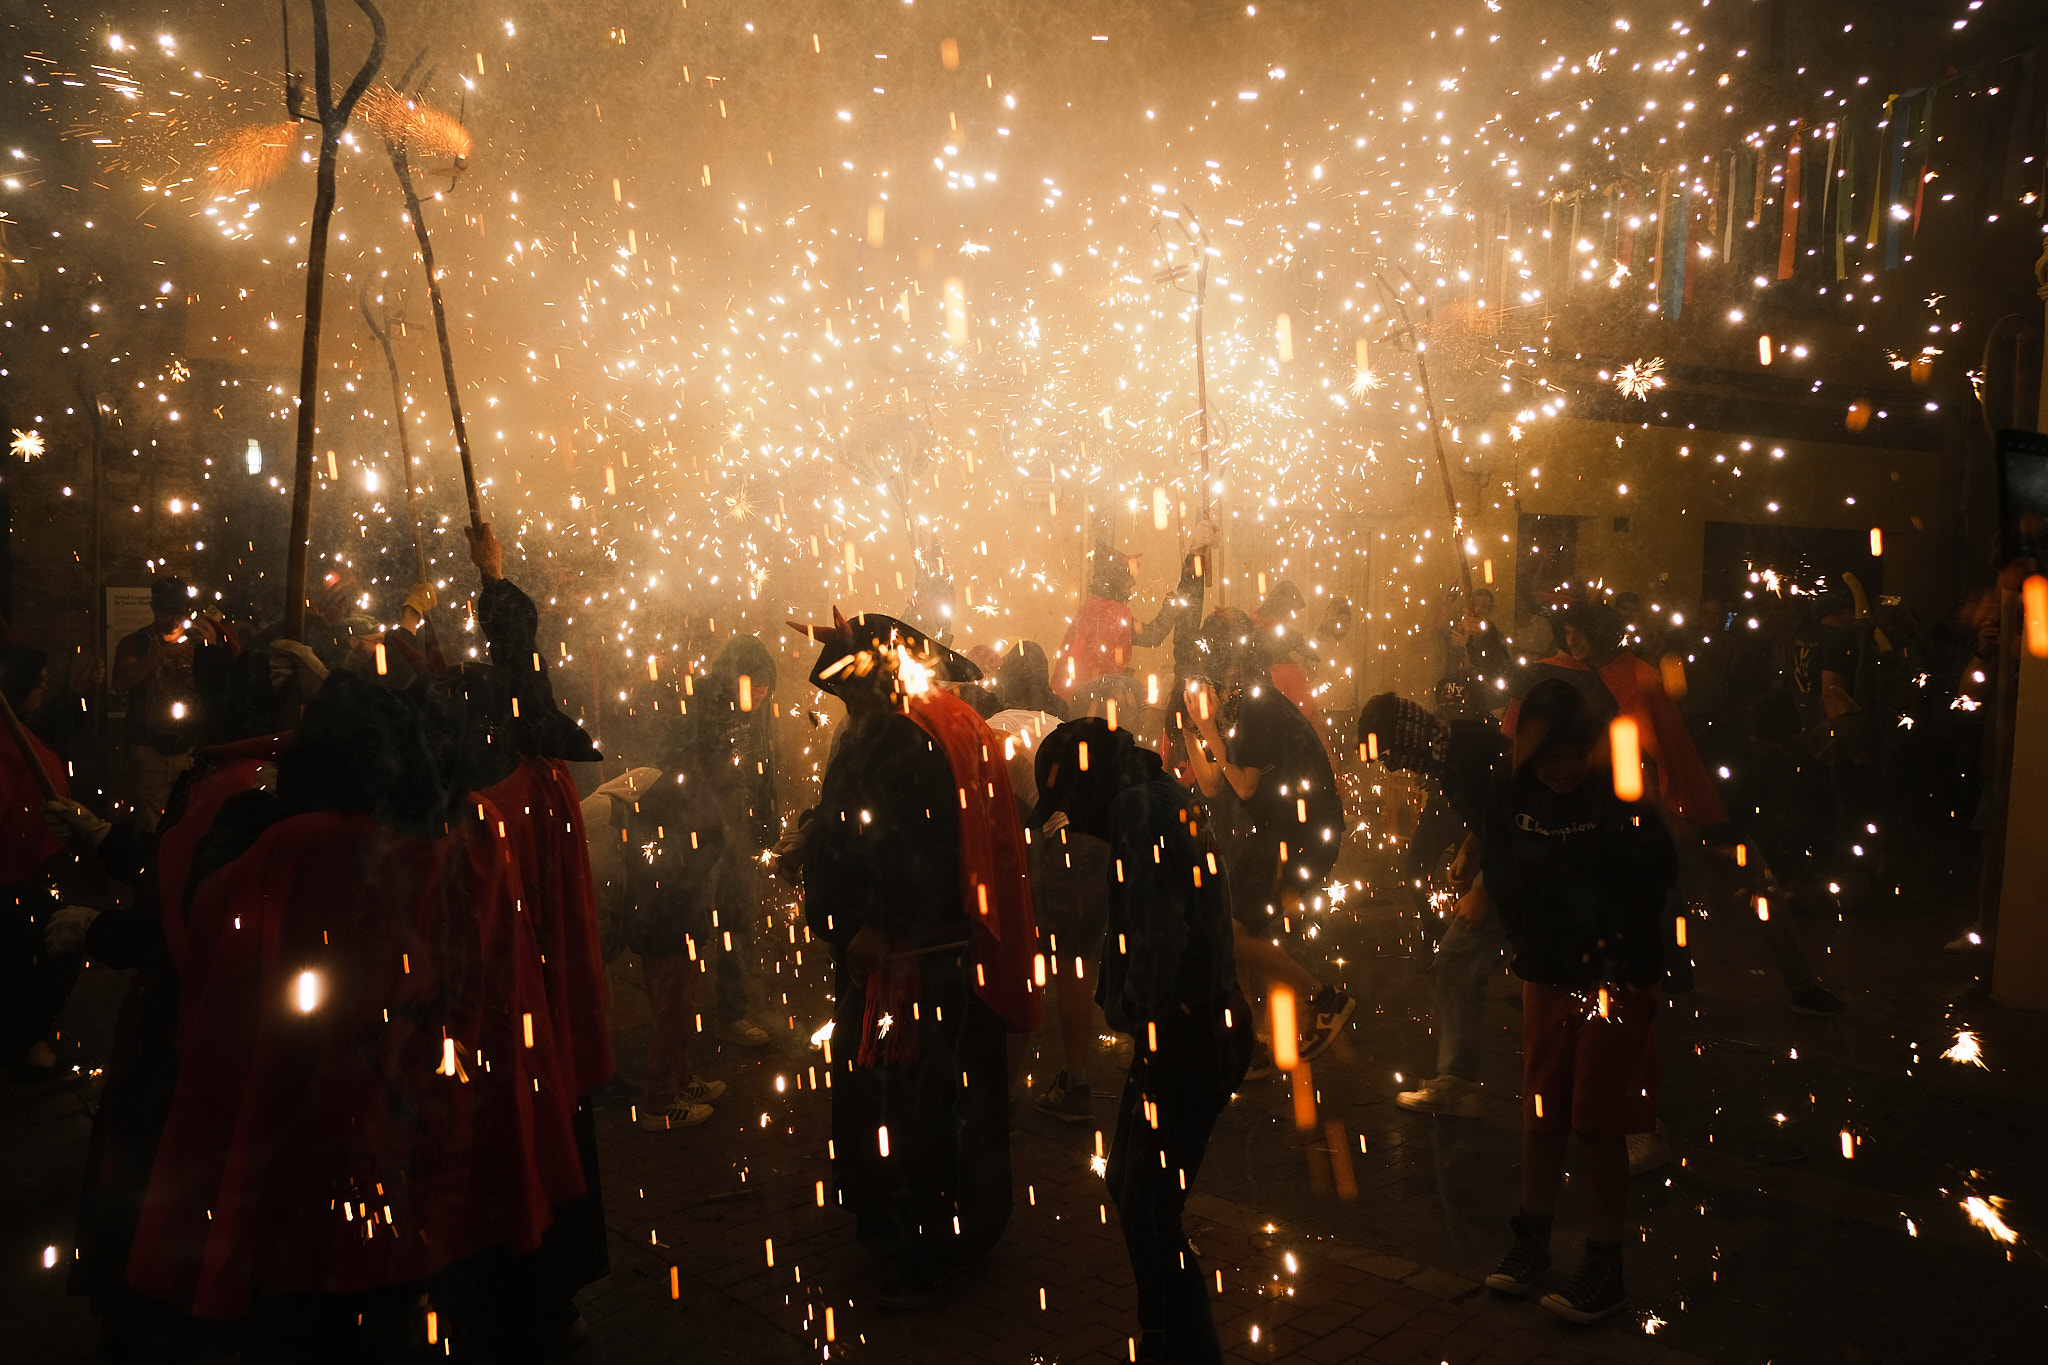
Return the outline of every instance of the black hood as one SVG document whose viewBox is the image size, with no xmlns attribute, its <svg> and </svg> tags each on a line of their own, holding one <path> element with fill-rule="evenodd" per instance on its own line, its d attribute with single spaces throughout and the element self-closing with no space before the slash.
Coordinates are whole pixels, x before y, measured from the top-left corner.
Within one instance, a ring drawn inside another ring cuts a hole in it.
<svg viewBox="0 0 2048 1365">
<path fill-rule="evenodd" d="M 1062 723 L 1041 741 L 1035 757 L 1034 772 L 1040 795 L 1029 817 L 1029 828 L 1041 830 L 1054 813 L 1064 811 L 1071 826 L 1079 832 L 1109 840 L 1109 807 L 1124 790 L 1159 779 L 1164 769 L 1158 753 L 1138 744 L 1131 731 L 1122 727 L 1112 729 L 1105 718 L 1089 717 Z"/>
</svg>

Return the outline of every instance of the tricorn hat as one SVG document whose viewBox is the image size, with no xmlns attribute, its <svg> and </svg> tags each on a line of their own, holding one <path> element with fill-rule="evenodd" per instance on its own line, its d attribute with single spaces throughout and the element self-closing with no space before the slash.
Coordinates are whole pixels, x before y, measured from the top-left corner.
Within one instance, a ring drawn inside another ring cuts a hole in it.
<svg viewBox="0 0 2048 1365">
<path fill-rule="evenodd" d="M 831 626 L 789 622 L 789 626 L 822 646 L 821 652 L 809 675 L 810 684 L 834 696 L 847 679 L 864 676 L 879 669 L 892 674 L 900 674 L 906 661 L 929 671 L 931 682 L 975 682 L 983 676 L 980 669 L 965 656 L 941 644 L 909 624 L 879 613 L 861 613 L 846 619 L 835 606 Z"/>
</svg>

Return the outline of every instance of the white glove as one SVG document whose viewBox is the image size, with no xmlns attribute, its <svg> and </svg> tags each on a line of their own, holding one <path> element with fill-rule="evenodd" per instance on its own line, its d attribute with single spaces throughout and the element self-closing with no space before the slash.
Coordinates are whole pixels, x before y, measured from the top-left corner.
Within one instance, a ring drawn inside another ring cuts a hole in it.
<svg viewBox="0 0 2048 1365">
<path fill-rule="evenodd" d="M 297 678 L 302 697 L 315 696 L 329 671 L 309 646 L 299 641 L 280 639 L 270 643 L 270 675 L 273 688 L 280 688 Z"/>
<path fill-rule="evenodd" d="M 76 801 L 52 799 L 44 802 L 44 821 L 51 833 L 57 837 L 77 842 L 87 850 L 97 849 L 111 828 L 110 824 Z"/>
<path fill-rule="evenodd" d="M 52 955 L 62 955 L 79 952 L 83 949 L 88 930 L 101 912 L 93 907 L 78 905 L 65 905 L 44 924 L 44 938 L 46 951 Z"/>
</svg>

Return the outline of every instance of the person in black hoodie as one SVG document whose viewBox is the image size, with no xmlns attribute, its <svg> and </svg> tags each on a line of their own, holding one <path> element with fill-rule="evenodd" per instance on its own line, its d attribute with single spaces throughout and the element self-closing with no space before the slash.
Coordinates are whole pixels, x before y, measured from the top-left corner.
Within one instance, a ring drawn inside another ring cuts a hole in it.
<svg viewBox="0 0 2048 1365">
<path fill-rule="evenodd" d="M 1654 1023 L 1664 980 L 1664 904 L 1676 874 L 1676 852 L 1651 802 L 1619 797 L 1599 720 L 1585 696 L 1564 679 L 1542 681 L 1523 698 L 1511 769 L 1496 776 L 1489 792 L 1481 851 L 1483 882 L 1514 952 L 1512 969 L 1523 981 L 1523 1124 L 1520 1211 L 1512 1221 L 1515 1244 L 1485 1283 L 1500 1293 L 1526 1295 L 1549 1265 L 1549 1235 L 1570 1135 L 1578 1133 L 1588 1235 L 1585 1260 L 1571 1280 L 1542 1298 L 1543 1307 L 1572 1322 L 1596 1323 L 1619 1307 L 1624 1297 L 1621 1255 L 1628 1172 L 1626 1135 L 1654 1129 L 1657 1085 Z"/>
<path fill-rule="evenodd" d="M 1036 830 L 1062 815 L 1067 827 L 1110 844 L 1109 916 L 1096 997 L 1112 1027 L 1133 1036 L 1133 1054 L 1106 1173 L 1134 1269 L 1141 1333 L 1133 1360 L 1198 1365 L 1223 1360 L 1202 1273 L 1181 1221 L 1186 1197 L 1220 1113 L 1244 1078 L 1254 1045 L 1250 1008 L 1238 988 L 1229 889 L 1203 809 L 1190 792 L 1166 774 L 1159 756 L 1101 717 L 1065 723 L 1042 741 L 1034 765 L 1040 796 L 1028 822 Z"/>
</svg>

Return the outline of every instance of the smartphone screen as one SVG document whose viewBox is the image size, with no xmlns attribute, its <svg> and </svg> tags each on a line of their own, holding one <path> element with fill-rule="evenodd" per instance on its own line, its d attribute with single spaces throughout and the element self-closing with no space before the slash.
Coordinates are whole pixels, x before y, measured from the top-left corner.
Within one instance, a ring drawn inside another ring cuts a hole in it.
<svg viewBox="0 0 2048 1365">
<path fill-rule="evenodd" d="M 1999 476 L 2001 546 L 2007 560 L 2023 557 L 2048 558 L 2048 435 L 2004 429 L 1995 436 Z"/>
</svg>

